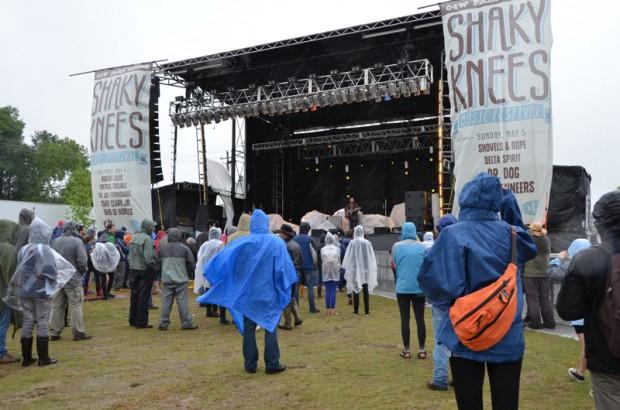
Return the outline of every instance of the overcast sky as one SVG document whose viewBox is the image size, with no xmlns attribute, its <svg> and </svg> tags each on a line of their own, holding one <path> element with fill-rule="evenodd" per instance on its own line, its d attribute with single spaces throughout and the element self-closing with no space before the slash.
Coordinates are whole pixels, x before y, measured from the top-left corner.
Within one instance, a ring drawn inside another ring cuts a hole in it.
<svg viewBox="0 0 620 410">
<path fill-rule="evenodd" d="M 255 1 L 245 0 L 225 1 L 203 0 L 190 1 L 62 0 L 48 1 L 0 0 L 0 106 L 12 105 L 18 108 L 26 125 L 26 136 L 43 129 L 75 139 L 87 147 L 89 141 L 93 75 L 68 78 L 71 73 L 157 59 L 177 60 L 415 13 L 418 7 L 433 1 L 392 0 L 382 2 L 353 0 L 275 1 L 269 0 Z M 619 62 L 620 58 L 618 19 L 620 2 L 616 0 L 555 0 L 552 4 L 552 26 L 554 38 L 552 53 L 552 92 L 555 164 L 584 166 L 591 173 L 593 200 L 620 184 L 620 136 L 616 134 L 619 109 L 612 105 L 620 90 Z M 189 130 L 182 130 L 180 141 L 178 180 L 197 180 L 195 133 Z M 161 134 L 165 178 L 171 181 L 171 130 L 166 114 L 168 103 L 179 91 L 164 86 L 161 100 Z M 230 143 L 230 123 L 208 128 L 208 152 L 210 158 L 217 159 L 225 155 Z"/>
</svg>

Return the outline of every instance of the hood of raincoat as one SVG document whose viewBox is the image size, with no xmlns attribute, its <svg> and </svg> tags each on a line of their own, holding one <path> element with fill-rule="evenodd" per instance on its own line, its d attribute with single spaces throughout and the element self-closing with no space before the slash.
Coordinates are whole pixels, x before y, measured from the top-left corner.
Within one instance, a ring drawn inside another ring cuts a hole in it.
<svg viewBox="0 0 620 410">
<path fill-rule="evenodd" d="M 364 228 L 361 226 L 359 225 L 354 228 L 354 236 L 353 234 L 354 239 L 359 239 L 357 238 L 363 239 L 364 237 Z"/>
<path fill-rule="evenodd" d="M 168 242 L 171 243 L 177 242 L 181 242 L 182 238 L 182 231 L 177 228 L 169 228 L 167 231 Z"/>
<path fill-rule="evenodd" d="M 67 235 L 72 235 L 77 233 L 77 225 L 75 222 L 69 221 L 63 225 L 63 234 L 69 236 Z"/>
<path fill-rule="evenodd" d="M 25 208 L 20 211 L 19 216 L 19 225 L 30 225 L 33 221 L 35 217 L 34 211 Z"/>
<path fill-rule="evenodd" d="M 215 239 L 219 240 L 221 238 L 222 234 L 222 233 L 221 229 L 216 227 L 211 227 L 208 234 L 208 239 L 211 240 Z"/>
<path fill-rule="evenodd" d="M 325 245 L 337 245 L 336 236 L 329 232 L 325 235 Z"/>
<path fill-rule="evenodd" d="M 8 243 L 13 245 L 16 239 L 17 234 L 18 226 L 17 224 L 11 221 L 2 219 L 0 222 L 0 243 Z"/>
<path fill-rule="evenodd" d="M 402 227 L 400 238 L 402 240 L 410 239 L 413 240 L 418 240 L 417 236 L 417 232 L 415 224 L 411 222 L 406 222 Z"/>
<path fill-rule="evenodd" d="M 210 290 L 198 298 L 199 303 L 208 303 L 226 307 L 230 311 L 239 331 L 243 334 L 244 326 L 244 316 L 271 332 L 275 331 L 283 311 L 290 302 L 292 286 L 297 282 L 297 275 L 284 241 L 270 233 L 268 217 L 262 210 L 256 209 L 251 218 L 251 234 L 233 242 L 212 258 L 204 268 L 204 274 L 211 286 Z"/>
<path fill-rule="evenodd" d="M 29 244 L 33 244 L 37 243 L 42 244 L 48 244 L 51 236 L 52 230 L 44 221 L 37 217 L 33 221 L 30 225 L 29 232 L 29 238 L 28 240 Z"/>
<path fill-rule="evenodd" d="M 237 226 L 237 231 L 245 231 L 249 232 L 250 230 L 250 222 L 251 218 L 249 214 L 243 213 L 240 217 L 239 222 Z"/>
<path fill-rule="evenodd" d="M 465 184 L 459 196 L 459 204 L 462 210 L 473 209 L 491 211 L 495 213 L 499 212 L 502 199 L 502 194 L 501 183 L 499 179 L 486 173 L 480 173 L 472 180 Z"/>
<path fill-rule="evenodd" d="M 447 227 L 458 222 L 457 218 L 451 214 L 447 214 L 440 218 L 439 222 L 437 226 L 437 231 L 440 232 Z"/>
<path fill-rule="evenodd" d="M 19 250 L 28 243 L 29 230 L 29 226 L 34 219 L 35 215 L 33 211 L 24 208 L 20 211 L 19 216 L 19 226 L 15 242 L 16 249 Z"/>
<path fill-rule="evenodd" d="M 568 253 L 570 258 L 572 258 L 580 251 L 591 247 L 591 244 L 589 240 L 585 239 L 575 239 L 571 244 L 568 249 Z"/>
<path fill-rule="evenodd" d="M 270 234 L 269 227 L 269 217 L 261 210 L 259 209 L 254 211 L 251 217 L 250 226 L 250 232 L 253 234 Z"/>
<path fill-rule="evenodd" d="M 426 232 L 423 237 L 423 241 L 428 242 L 433 242 L 434 240 L 434 236 L 432 232 Z"/>
<path fill-rule="evenodd" d="M 157 224 L 153 221 L 149 219 L 144 219 L 141 224 L 141 231 L 151 236 L 153 232 L 156 225 Z"/>
<path fill-rule="evenodd" d="M 616 190 L 605 194 L 598 200 L 594 206 L 592 213 L 595 221 L 595 225 L 603 240 L 616 240 L 620 239 L 620 191 Z"/>
<path fill-rule="evenodd" d="M 231 235 L 237 231 L 237 227 L 235 226 L 231 226 L 227 228 L 226 229 L 226 235 Z"/>
</svg>

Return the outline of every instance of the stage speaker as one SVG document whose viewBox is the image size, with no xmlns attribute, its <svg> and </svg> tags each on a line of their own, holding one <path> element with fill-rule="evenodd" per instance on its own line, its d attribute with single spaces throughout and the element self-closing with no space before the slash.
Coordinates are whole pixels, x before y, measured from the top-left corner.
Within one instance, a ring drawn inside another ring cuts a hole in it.
<svg viewBox="0 0 620 410">
<path fill-rule="evenodd" d="M 198 208 L 195 221 L 195 230 L 202 232 L 207 231 L 208 227 L 209 220 L 209 216 L 208 207 L 201 204 Z"/>
<path fill-rule="evenodd" d="M 424 226 L 430 219 L 430 197 L 426 191 L 407 191 L 405 194 L 405 214 L 407 222 L 413 222 L 418 230 L 422 230 Z"/>
<path fill-rule="evenodd" d="M 319 240 L 322 236 L 322 235 L 326 234 L 326 231 L 322 229 L 312 229 L 311 232 L 311 237 L 314 238 L 319 238 Z"/>
<path fill-rule="evenodd" d="M 374 234 L 386 234 L 390 233 L 390 228 L 386 227 L 375 227 L 374 230 Z"/>
</svg>

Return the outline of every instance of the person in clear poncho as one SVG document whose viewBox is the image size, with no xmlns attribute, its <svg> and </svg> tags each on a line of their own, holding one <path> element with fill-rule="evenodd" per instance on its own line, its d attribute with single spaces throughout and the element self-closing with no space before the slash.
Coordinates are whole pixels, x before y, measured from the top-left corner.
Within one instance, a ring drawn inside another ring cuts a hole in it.
<svg viewBox="0 0 620 410">
<path fill-rule="evenodd" d="M 347 291 L 353 293 L 354 314 L 359 314 L 359 293 L 363 292 L 365 314 L 369 315 L 369 293 L 372 292 L 377 285 L 377 265 L 373 247 L 371 243 L 364 238 L 364 230 L 362 226 L 357 226 L 354 230 L 354 239 L 349 243 L 341 266 L 345 269 L 345 277 L 347 284 Z"/>
<path fill-rule="evenodd" d="M 336 315 L 335 307 L 336 303 L 336 291 L 340 277 L 340 248 L 336 236 L 328 232 L 325 237 L 325 246 L 320 250 L 323 279 L 323 283 L 326 289 L 326 295 L 325 299 L 327 315 L 329 316 Z"/>
<path fill-rule="evenodd" d="M 198 252 L 195 272 L 194 289 L 194 293 L 201 295 L 207 292 L 211 286 L 204 276 L 204 268 L 213 257 L 222 250 L 225 244 L 220 240 L 221 236 L 221 228 L 214 227 L 209 229 L 208 234 L 208 240 L 202 244 Z M 218 305 L 206 304 L 206 317 L 218 317 Z M 224 319 L 225 321 L 225 310 L 223 308 Z"/>
<path fill-rule="evenodd" d="M 28 244 L 19 251 L 17 261 L 17 269 L 10 282 L 5 300 L 8 305 L 23 312 L 23 319 L 21 343 L 23 360 L 21 365 L 25 367 L 34 363 L 36 359 L 32 357 L 33 331 L 36 322 L 38 363 L 40 367 L 56 363 L 57 361 L 49 357 L 48 348 L 49 341 L 48 330 L 48 323 L 50 316 L 51 298 L 57 292 L 72 278 L 75 272 L 75 268 L 48 245 L 52 229 L 40 219 L 35 217 L 29 228 L 29 237 Z"/>
</svg>

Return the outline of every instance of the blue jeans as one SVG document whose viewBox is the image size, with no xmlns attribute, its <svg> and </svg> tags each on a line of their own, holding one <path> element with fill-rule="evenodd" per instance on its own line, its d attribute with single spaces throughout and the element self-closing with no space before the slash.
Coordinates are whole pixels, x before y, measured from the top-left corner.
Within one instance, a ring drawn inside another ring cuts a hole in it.
<svg viewBox="0 0 620 410">
<path fill-rule="evenodd" d="M 6 342 L 6 335 L 10 324 L 11 316 L 11 308 L 5 304 L 0 310 L 0 357 L 7 355 Z"/>
<path fill-rule="evenodd" d="M 305 280 L 305 284 L 307 288 L 308 292 L 309 311 L 312 313 L 316 311 L 314 292 L 314 287 L 317 285 L 319 276 L 317 271 L 304 271 Z"/>
<path fill-rule="evenodd" d="M 448 317 L 449 313 L 447 309 L 443 309 L 433 306 L 432 309 L 432 321 L 435 341 L 434 345 L 433 354 L 434 369 L 433 374 L 433 381 L 437 386 L 446 387 L 448 386 L 448 362 L 451 352 L 446 346 L 438 342 L 437 338 L 439 327 L 443 320 Z"/>
<path fill-rule="evenodd" d="M 246 370 L 254 371 L 257 367 L 259 356 L 256 340 L 256 323 L 244 316 L 243 348 L 244 364 Z M 266 369 L 278 369 L 280 365 L 279 361 L 280 355 L 277 336 L 277 326 L 273 333 L 264 329 L 265 336 L 264 359 Z"/>
</svg>

